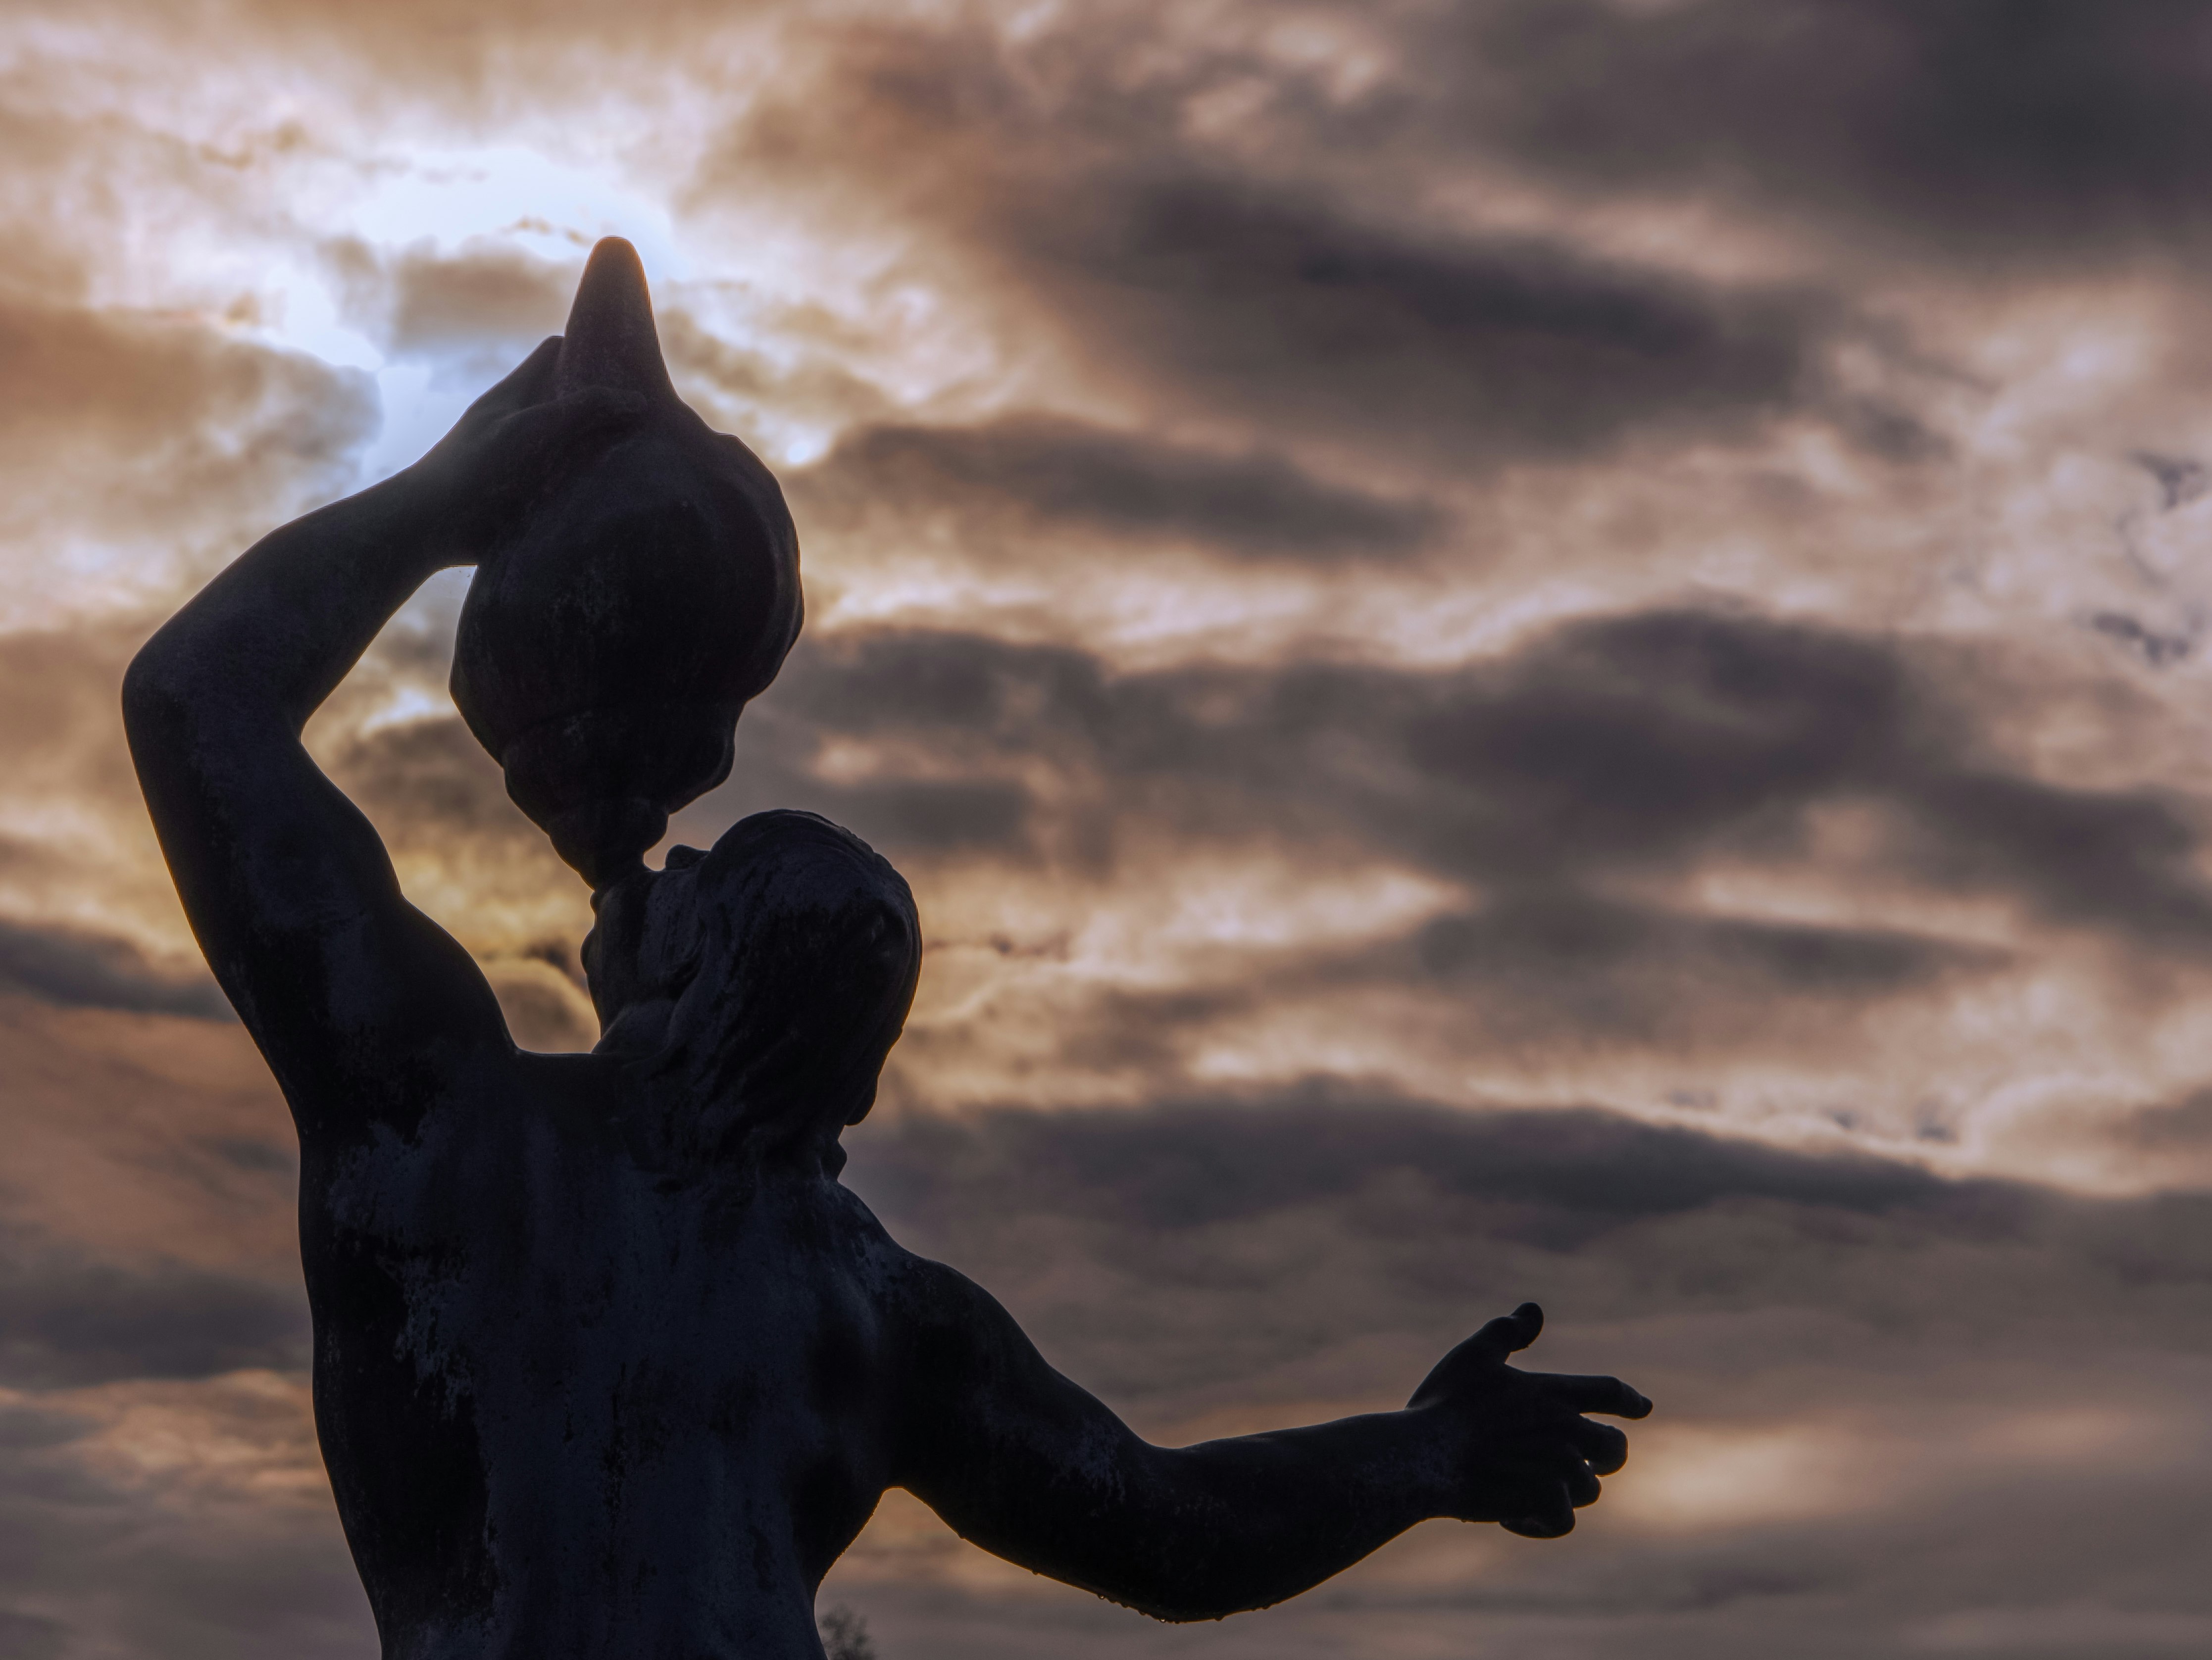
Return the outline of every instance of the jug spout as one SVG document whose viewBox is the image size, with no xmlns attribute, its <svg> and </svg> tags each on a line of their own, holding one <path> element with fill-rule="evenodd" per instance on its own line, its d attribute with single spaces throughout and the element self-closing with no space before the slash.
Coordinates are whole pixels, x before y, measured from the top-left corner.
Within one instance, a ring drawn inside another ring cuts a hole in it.
<svg viewBox="0 0 2212 1660">
<path fill-rule="evenodd" d="M 556 390 L 564 396 L 594 385 L 640 393 L 656 403 L 678 401 L 659 347 L 646 275 L 636 251 L 627 239 L 608 236 L 596 244 L 587 263 L 566 325 L 556 375 Z"/>
</svg>

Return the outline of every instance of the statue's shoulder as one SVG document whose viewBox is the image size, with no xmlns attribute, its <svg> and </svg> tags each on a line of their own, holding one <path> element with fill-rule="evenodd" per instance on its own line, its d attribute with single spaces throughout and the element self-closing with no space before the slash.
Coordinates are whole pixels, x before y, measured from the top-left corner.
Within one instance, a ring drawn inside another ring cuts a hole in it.
<svg viewBox="0 0 2212 1660">
<path fill-rule="evenodd" d="M 951 1266 L 912 1251 L 898 1243 L 856 1197 L 850 1199 L 854 1214 L 852 1246 L 879 1318 L 909 1340 L 927 1340 L 932 1333 L 970 1332 L 1006 1318 L 991 1293 Z"/>
<path fill-rule="evenodd" d="M 830 1207 L 845 1254 L 886 1314 L 916 1312 L 927 1305 L 942 1300 L 953 1288 L 953 1282 L 967 1283 L 955 1270 L 911 1251 L 897 1241 L 860 1197 L 839 1182 L 827 1183 Z"/>
<path fill-rule="evenodd" d="M 840 1181 L 830 1179 L 823 1182 L 822 1190 L 829 1218 L 845 1251 L 854 1257 L 856 1266 L 891 1279 L 909 1272 L 909 1266 L 921 1261 L 899 1245 L 862 1199 Z"/>
</svg>

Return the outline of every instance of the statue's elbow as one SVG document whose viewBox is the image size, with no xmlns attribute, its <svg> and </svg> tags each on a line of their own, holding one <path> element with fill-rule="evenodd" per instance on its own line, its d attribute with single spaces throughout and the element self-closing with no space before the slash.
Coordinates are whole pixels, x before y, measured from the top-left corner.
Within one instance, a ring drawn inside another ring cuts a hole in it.
<svg viewBox="0 0 2212 1660">
<path fill-rule="evenodd" d="M 1291 1594 L 1242 1596 L 1213 1574 L 1196 1577 L 1156 1578 L 1142 1585 L 1126 1583 L 1118 1589 L 1102 1590 L 1098 1593 L 1147 1617 L 1164 1623 L 1186 1624 L 1221 1621 L 1232 1615 L 1267 1607 Z"/>
<path fill-rule="evenodd" d="M 187 700 L 174 650 L 158 634 L 140 649 L 125 670 L 121 686 L 121 704 L 126 730 L 137 737 L 166 721 Z"/>
<path fill-rule="evenodd" d="M 1201 1592 L 1127 1604 L 1138 1612 L 1161 1622 L 1182 1625 L 1220 1621 L 1268 1605 L 1266 1602 L 1234 1601 Z"/>
<path fill-rule="evenodd" d="M 134 656 L 123 677 L 119 699 L 125 730 L 134 755 L 143 769 L 149 757 L 163 754 L 185 744 L 195 709 L 200 706 L 204 694 L 196 683 L 188 655 L 162 634 L 157 634 Z"/>
</svg>

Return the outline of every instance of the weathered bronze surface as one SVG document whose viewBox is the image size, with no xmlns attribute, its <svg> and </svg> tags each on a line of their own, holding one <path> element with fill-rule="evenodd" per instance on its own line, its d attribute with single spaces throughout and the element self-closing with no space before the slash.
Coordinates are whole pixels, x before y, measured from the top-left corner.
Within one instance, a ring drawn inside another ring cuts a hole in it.
<svg viewBox="0 0 2212 1660">
<path fill-rule="evenodd" d="M 1615 1379 L 1533 1375 L 1507 1364 L 1541 1325 L 1533 1305 L 1490 1323 L 1435 1366 L 1404 1409 L 1174 1450 L 1152 1446 L 1043 1360 L 999 1304 L 955 1271 L 903 1251 L 840 1181 L 842 1131 L 867 1112 L 920 971 L 920 931 L 906 882 L 852 834 L 809 814 L 764 813 L 652 871 L 639 860 L 674 807 L 725 773 L 737 709 L 773 676 L 799 621 L 794 542 L 767 471 L 676 403 L 661 367 L 633 254 L 601 245 L 567 341 L 549 341 L 413 468 L 271 533 L 208 585 L 138 655 L 124 689 L 133 755 L 177 885 L 208 960 L 282 1084 L 300 1130 L 301 1247 L 313 1318 L 316 1423 L 340 1511 L 390 1660 L 820 1660 L 812 1596 L 888 1487 L 905 1487 L 983 1548 L 1164 1619 L 1206 1619 L 1293 1596 L 1428 1517 L 1496 1522 L 1533 1537 L 1562 1535 L 1625 1457 L 1625 1437 L 1582 1415 L 1644 1415 L 1649 1403 Z M 307 756 L 301 730 L 399 605 L 436 569 L 480 561 L 454 681 L 473 728 L 506 763 L 512 792 L 596 888 L 584 959 L 604 1034 L 588 1055 L 520 1052 L 469 954 L 404 898 L 375 831 Z"/>
</svg>

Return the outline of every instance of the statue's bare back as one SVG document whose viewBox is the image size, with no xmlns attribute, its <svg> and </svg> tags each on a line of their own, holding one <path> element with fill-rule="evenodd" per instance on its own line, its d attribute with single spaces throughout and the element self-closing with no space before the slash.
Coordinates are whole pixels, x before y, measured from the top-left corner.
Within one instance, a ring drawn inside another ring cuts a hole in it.
<svg viewBox="0 0 2212 1660">
<path fill-rule="evenodd" d="M 605 1655 L 639 1635 L 696 1656 L 811 1654 L 812 1589 L 865 1523 L 891 1476 L 900 1378 L 930 1300 L 927 1269 L 894 1245 L 854 1197 L 819 1174 L 764 1173 L 730 1191 L 711 1179 L 679 1181 L 640 1160 L 623 1136 L 626 1081 L 592 1057 L 520 1056 L 468 1101 L 431 1114 L 417 1141 L 316 1162 L 304 1209 L 321 1248 L 309 1257 L 317 1305 L 356 1310 L 340 1339 L 318 1348 L 317 1418 L 364 1576 L 395 1590 L 383 1616 L 434 1654 L 539 1658 Z"/>
</svg>

